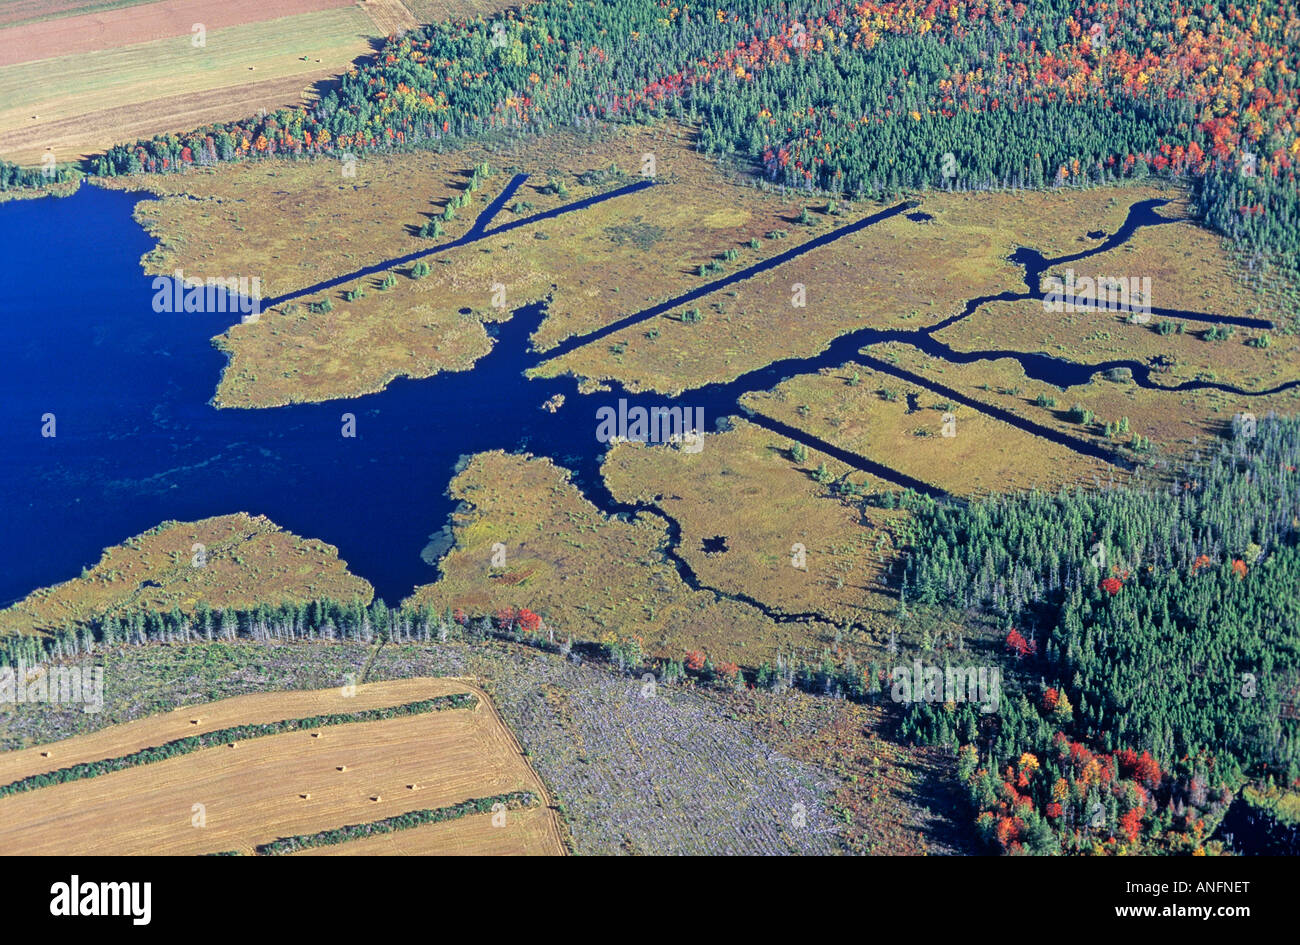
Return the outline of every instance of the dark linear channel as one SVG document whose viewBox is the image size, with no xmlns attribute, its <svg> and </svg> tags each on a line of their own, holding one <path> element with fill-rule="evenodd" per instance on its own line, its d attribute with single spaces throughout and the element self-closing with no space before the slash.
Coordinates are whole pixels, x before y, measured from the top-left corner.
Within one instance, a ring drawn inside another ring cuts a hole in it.
<svg viewBox="0 0 1300 945">
<path fill-rule="evenodd" d="M 657 514 L 669 525 L 666 554 L 687 586 L 729 596 L 702 584 L 677 551 L 681 531 L 661 509 L 616 503 L 598 473 L 605 449 L 595 438 L 595 409 L 625 397 L 631 406 L 701 407 L 708 423 L 739 413 L 738 400 L 746 392 L 768 390 L 785 378 L 862 359 L 861 348 L 899 340 L 955 363 L 1014 356 L 1031 378 L 1065 387 L 1110 366 L 1081 366 L 1043 355 L 1012 352 L 957 353 L 929 337 L 934 331 L 861 330 L 837 337 L 814 357 L 781 359 L 727 383 L 705 385 L 674 397 L 613 391 L 580 395 L 576 379 L 527 380 L 524 371 L 558 352 L 529 352 L 529 339 L 544 317 L 544 305 L 527 306 L 491 330 L 493 349 L 470 371 L 394 381 L 376 395 L 263 410 L 216 410 L 208 402 L 225 358 L 209 342 L 229 326 L 232 315 L 154 313 L 150 283 L 137 263 L 154 242 L 130 217 L 139 196 L 84 186 L 72 197 L 0 205 L 0 247 L 10 290 L 0 297 L 0 350 L 6 351 L 0 426 L 7 436 L 0 467 L 0 601 L 73 577 L 105 548 L 168 520 L 188 521 L 242 510 L 267 516 L 283 528 L 336 545 L 352 572 L 371 581 L 380 597 L 394 603 L 438 575 L 417 553 L 455 508 L 445 488 L 462 456 L 495 449 L 537 451 L 569 469 L 589 500 L 608 515 Z M 909 208 L 904 202 L 808 243 L 563 345 L 567 351 L 812 250 Z M 934 495 L 940 491 L 776 421 L 755 416 L 754 422 L 873 475 Z M 484 213 L 468 235 L 480 239 L 652 186 L 646 181 L 493 228 Z M 973 407 L 1075 450 L 1100 448 L 970 400 Z M 1150 209 L 1138 203 L 1108 246 L 1142 226 Z M 1131 362 L 1112 362 L 1132 369 L 1135 382 L 1152 388 L 1149 369 Z M 775 619 L 804 620 L 816 616 L 780 614 L 752 600 L 736 597 Z M 43 415 L 58 416 L 58 437 L 40 437 Z M 1017 253 L 1028 273 L 1055 262 Z M 557 392 L 569 399 L 556 414 L 539 407 Z M 340 436 L 344 413 L 355 416 L 357 437 Z M 295 293 L 295 297 L 358 277 L 352 274 Z M 900 369 L 876 360 L 872 366 L 910 380 Z M 374 268 L 445 250 L 446 244 Z M 65 278 L 68 259 L 78 262 L 77 279 Z M 1225 386 L 1191 381 L 1172 390 Z M 936 390 L 932 381 L 915 375 L 916 384 Z M 493 203 L 503 205 L 513 191 L 508 187 Z"/>
</svg>

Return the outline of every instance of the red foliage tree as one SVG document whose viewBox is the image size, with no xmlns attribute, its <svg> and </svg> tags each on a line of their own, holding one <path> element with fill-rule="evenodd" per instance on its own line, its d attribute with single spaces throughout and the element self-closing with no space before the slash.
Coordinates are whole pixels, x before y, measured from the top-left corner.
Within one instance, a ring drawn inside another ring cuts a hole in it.
<svg viewBox="0 0 1300 945">
<path fill-rule="evenodd" d="M 1019 659 L 1036 653 L 1036 643 L 1032 641 L 1027 641 L 1023 635 L 1016 629 L 1012 629 L 1008 634 L 1005 642 L 1008 649 Z"/>
<path fill-rule="evenodd" d="M 1153 790 L 1158 787 L 1162 779 L 1162 775 L 1159 765 L 1152 757 L 1149 752 L 1144 751 L 1137 760 L 1134 772 L 1134 779 L 1144 784 L 1149 788 Z"/>
<path fill-rule="evenodd" d="M 1143 808 L 1135 807 L 1120 817 L 1119 828 L 1130 844 L 1135 842 L 1140 832 L 1142 818 L 1144 814 Z"/>
</svg>

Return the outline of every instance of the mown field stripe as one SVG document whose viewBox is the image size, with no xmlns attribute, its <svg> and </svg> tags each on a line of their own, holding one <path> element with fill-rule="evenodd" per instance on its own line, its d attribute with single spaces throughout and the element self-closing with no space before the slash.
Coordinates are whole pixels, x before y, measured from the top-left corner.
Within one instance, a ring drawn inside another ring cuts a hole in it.
<svg viewBox="0 0 1300 945">
<path fill-rule="evenodd" d="M 255 855 L 262 856 L 288 855 L 303 850 L 324 846 L 330 846 L 413 828 L 460 819 L 466 815 L 491 812 L 496 804 L 500 804 L 506 809 L 532 808 L 538 805 L 537 795 L 530 791 L 516 791 L 486 797 L 474 798 L 446 807 L 414 810 L 379 820 L 279 839 L 255 847 Z M 214 855 L 231 855 L 231 850 Z"/>
<path fill-rule="evenodd" d="M 192 753 L 224 743 L 253 739 L 297 731 L 306 731 L 335 725 L 386 720 L 452 709 L 474 708 L 478 703 L 477 697 L 471 693 L 454 693 L 414 702 L 347 713 L 338 713 L 265 723 L 235 726 L 174 740 L 125 755 L 94 762 L 86 762 L 23 778 L 0 787 L 0 798 L 54 785 L 92 778 L 117 771 L 158 762 Z"/>
</svg>

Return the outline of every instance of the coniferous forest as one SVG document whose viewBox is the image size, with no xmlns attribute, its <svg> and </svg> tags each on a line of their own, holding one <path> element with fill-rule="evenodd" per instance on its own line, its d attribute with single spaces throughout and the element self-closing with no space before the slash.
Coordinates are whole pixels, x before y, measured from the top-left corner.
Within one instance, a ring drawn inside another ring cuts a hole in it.
<svg viewBox="0 0 1300 945">
<path fill-rule="evenodd" d="M 904 734 L 921 741 L 959 746 L 960 774 L 968 783 L 985 833 L 1009 851 L 1019 844 L 1039 850 L 1137 842 L 1140 836 L 1174 850 L 1195 848 L 1207 834 L 1206 814 L 1222 814 L 1226 788 L 1239 787 L 1244 777 L 1290 785 L 1300 774 L 1300 730 L 1295 719 L 1300 692 L 1300 473 L 1300 420 L 1273 417 L 1237 425 L 1232 435 L 1178 471 L 1171 486 L 1002 496 L 969 506 L 918 502 L 918 538 L 902 584 L 913 600 L 988 609 L 1005 620 L 1005 655 L 1023 684 L 1019 695 L 1004 700 L 995 718 L 973 707 L 914 704 L 904 724 Z"/>
<path fill-rule="evenodd" d="M 397 150 L 489 134 L 520 134 L 596 119 L 646 121 L 663 114 L 699 121 L 701 149 L 739 163 L 774 184 L 867 197 L 886 197 L 905 189 L 1060 186 L 1153 176 L 1190 180 L 1202 220 L 1230 238 L 1252 262 L 1275 262 L 1294 273 L 1300 229 L 1295 172 L 1299 21 L 1292 6 L 1272 0 L 1241 6 L 1221 0 L 1203 4 L 1121 2 L 1104 8 L 1063 1 L 953 3 L 738 0 L 723 11 L 662 2 L 570 3 L 551 0 L 496 19 L 434 24 L 392 39 L 374 59 L 352 69 L 314 105 L 113 148 L 91 164 L 98 175 L 173 171 L 186 165 L 269 156 Z"/>
</svg>

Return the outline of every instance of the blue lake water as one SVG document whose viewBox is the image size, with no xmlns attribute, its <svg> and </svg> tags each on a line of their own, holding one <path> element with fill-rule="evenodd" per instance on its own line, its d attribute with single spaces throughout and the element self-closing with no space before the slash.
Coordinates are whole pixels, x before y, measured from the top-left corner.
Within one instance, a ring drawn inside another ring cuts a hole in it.
<svg viewBox="0 0 1300 945">
<path fill-rule="evenodd" d="M 673 399 L 614 391 L 578 396 L 574 380 L 527 381 L 522 372 L 538 360 L 527 340 L 543 314 L 540 306 L 523 309 L 497 328 L 495 348 L 472 371 L 419 380 L 398 379 L 381 392 L 359 398 L 262 410 L 218 410 L 208 405 L 225 359 L 210 343 L 239 315 L 154 312 L 152 283 L 138 262 L 154 242 L 131 218 L 139 196 L 83 186 L 73 197 L 0 203 L 0 245 L 5 291 L 0 296 L 0 426 L 4 435 L 0 466 L 0 606 L 36 588 L 74 577 L 105 548 L 168 519 L 185 521 L 240 511 L 265 515 L 282 527 L 335 544 L 352 571 L 370 580 L 384 599 L 393 604 L 437 575 L 419 554 L 453 509 L 445 489 L 460 456 L 490 449 L 529 450 L 572 469 L 589 498 L 608 513 L 636 511 L 611 499 L 596 472 L 605 447 L 597 441 L 595 410 L 625 397 L 631 406 L 679 405 L 704 412 L 706 429 L 736 409 L 736 399 L 747 390 L 767 390 L 785 377 L 857 359 L 908 382 L 918 379 L 881 360 L 858 357 L 863 345 L 894 339 L 955 362 L 1015 355 L 1030 377 L 1064 387 L 1110 365 L 1131 367 L 1137 384 L 1151 385 L 1149 368 L 1128 360 L 1084 367 L 1044 355 L 1009 352 L 955 353 L 931 337 L 933 331 L 860 330 L 838 338 L 816 357 L 777 362 L 725 384 L 709 384 Z M 927 486 L 775 422 L 755 418 L 781 436 L 793 436 L 858 468 L 922 490 Z M 994 408 L 980 407 L 1029 432 L 1120 463 L 1113 452 Z M 743 271 L 717 279 L 661 306 L 620 319 L 616 327 L 630 327 L 745 276 Z M 1160 224 L 1151 200 L 1134 208 L 1124 229 L 1068 262 L 1124 242 L 1137 226 Z M 1025 266 L 1029 292 L 1051 261 L 1026 248 L 1011 258 Z M 539 408 L 554 393 L 564 393 L 567 404 L 555 414 Z M 341 436 L 343 413 L 356 415 L 356 438 Z M 55 415 L 56 437 L 41 436 L 45 414 Z M 967 398 L 927 382 L 931 389 L 973 406 Z M 691 585 L 690 569 L 670 549 L 670 556 Z M 860 220 L 840 229 L 845 235 L 871 224 Z M 322 260 L 322 279 L 334 274 L 330 260 Z M 900 205 L 876 215 L 883 219 L 907 208 Z M 833 231 L 808 244 L 839 238 Z M 583 340 L 605 337 L 613 325 Z"/>
<path fill-rule="evenodd" d="M 0 206 L 0 241 L 8 290 L 0 299 L 0 351 L 4 352 L 0 421 L 5 435 L 0 480 L 4 542 L 0 546 L 0 602 L 20 597 L 35 587 L 75 576 L 105 548 L 167 519 L 188 520 L 237 511 L 266 515 L 282 527 L 338 545 L 345 560 L 393 603 L 435 574 L 418 554 L 453 508 L 445 489 L 459 455 L 487 449 L 528 447 L 544 434 L 550 455 L 595 454 L 594 424 L 565 424 L 538 406 L 562 385 L 528 384 L 522 377 L 531 312 L 504 325 L 502 343 L 471 372 L 413 382 L 398 380 L 382 393 L 356 399 L 264 410 L 218 410 L 208 404 L 225 359 L 209 342 L 239 316 L 153 312 L 151 279 L 143 275 L 139 259 L 154 243 L 130 216 L 138 196 L 86 186 L 70 198 L 16 201 Z M 341 436 L 344 412 L 356 414 L 356 438 Z M 57 436 L 41 437 L 43 414 L 55 414 Z"/>
</svg>

